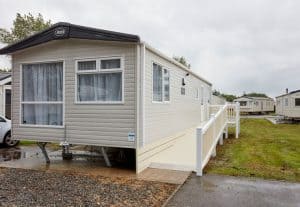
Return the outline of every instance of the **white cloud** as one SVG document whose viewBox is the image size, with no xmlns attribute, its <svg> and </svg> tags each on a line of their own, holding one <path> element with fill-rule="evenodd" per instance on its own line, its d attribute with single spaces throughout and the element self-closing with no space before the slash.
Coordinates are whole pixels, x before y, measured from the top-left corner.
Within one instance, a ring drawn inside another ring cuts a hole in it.
<svg viewBox="0 0 300 207">
<path fill-rule="evenodd" d="M 267 93 L 272 96 L 279 95 L 288 86 L 291 90 L 300 88 L 300 1 L 294 0 L 226 0 L 199 1 L 193 0 L 180 1 L 168 0 L 159 1 L 123 0 L 116 1 L 104 0 L 100 1 L 92 0 L 79 1 L 55 0 L 51 1 L 41 0 L 32 0 L 22 1 L 12 0 L 8 1 L 0 0 L 0 16 L 1 22 L 0 27 L 10 28 L 16 12 L 25 13 L 32 12 L 33 14 L 42 13 L 45 18 L 50 19 L 54 22 L 63 21 L 106 29 L 137 34 L 144 40 L 170 56 L 177 55 L 184 55 L 191 63 L 193 69 L 213 83 L 215 88 L 228 93 L 242 94 L 243 91 L 250 92 L 254 91 Z M 0 67 L 4 62 L 0 60 Z"/>
</svg>

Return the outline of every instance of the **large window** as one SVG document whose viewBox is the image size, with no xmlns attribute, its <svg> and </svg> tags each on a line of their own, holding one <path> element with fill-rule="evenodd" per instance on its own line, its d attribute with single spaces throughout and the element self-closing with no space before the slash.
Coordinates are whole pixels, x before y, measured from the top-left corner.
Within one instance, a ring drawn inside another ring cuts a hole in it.
<svg viewBox="0 0 300 207">
<path fill-rule="evenodd" d="M 106 59 L 87 60 L 77 61 L 77 102 L 88 103 L 119 103 L 123 101 L 123 71 L 121 58 L 104 58 Z"/>
<path fill-rule="evenodd" d="M 300 98 L 295 98 L 295 106 L 300 106 Z"/>
<path fill-rule="evenodd" d="M 26 64 L 22 65 L 22 98 L 21 102 L 22 120 L 22 124 L 31 125 L 46 125 L 63 126 L 63 62 L 54 62 L 52 63 Z"/>
<path fill-rule="evenodd" d="M 166 69 L 159 65 L 155 63 L 153 63 L 153 101 L 158 102 L 166 102 L 170 101 L 170 74 L 169 70 Z"/>
</svg>

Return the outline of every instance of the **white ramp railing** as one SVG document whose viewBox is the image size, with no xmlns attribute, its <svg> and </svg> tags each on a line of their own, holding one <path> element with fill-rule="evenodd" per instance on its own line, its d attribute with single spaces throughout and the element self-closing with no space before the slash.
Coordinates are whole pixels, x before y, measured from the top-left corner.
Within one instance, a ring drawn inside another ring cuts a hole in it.
<svg viewBox="0 0 300 207">
<path fill-rule="evenodd" d="M 240 131 L 240 105 L 238 101 L 237 103 L 233 104 L 227 104 L 228 121 L 228 124 L 231 125 L 235 125 L 236 129 L 236 138 L 238 138 Z"/>
<path fill-rule="evenodd" d="M 216 154 L 216 147 L 217 143 L 223 144 L 223 134 L 225 133 L 228 138 L 228 124 L 234 124 L 238 125 L 236 129 L 236 138 L 238 138 L 239 131 L 239 122 L 240 124 L 239 117 L 239 104 L 227 104 L 222 106 L 211 106 L 213 111 L 217 111 L 216 114 L 212 114 L 210 118 L 207 123 L 203 126 L 197 128 L 196 135 L 197 142 L 196 147 L 197 156 L 196 161 L 196 172 L 198 176 L 202 176 L 203 169 L 208 162 L 211 156 Z M 233 123 L 232 119 L 235 115 Z"/>
</svg>

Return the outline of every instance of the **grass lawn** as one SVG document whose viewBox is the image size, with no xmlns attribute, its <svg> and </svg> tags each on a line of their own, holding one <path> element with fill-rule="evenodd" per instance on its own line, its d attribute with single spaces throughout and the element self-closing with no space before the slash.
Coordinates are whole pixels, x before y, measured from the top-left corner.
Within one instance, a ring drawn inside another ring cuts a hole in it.
<svg viewBox="0 0 300 207">
<path fill-rule="evenodd" d="M 37 148 L 37 142 L 33 141 L 25 140 L 21 140 L 19 144 L 19 146 L 36 146 Z M 48 143 L 47 146 L 49 148 L 52 150 L 58 150 L 62 148 L 58 145 L 60 144 L 52 143 Z"/>
<path fill-rule="evenodd" d="M 230 175 L 237 176 L 244 176 L 259 177 L 267 179 L 272 179 L 292 181 L 300 182 L 300 125 L 285 124 L 275 125 L 264 119 L 241 119 L 241 132 L 239 140 L 234 138 L 233 130 L 232 130 L 228 139 L 224 139 L 224 146 L 217 145 L 217 156 L 211 159 L 207 166 L 205 167 L 204 172 L 209 173 Z"/>
<path fill-rule="evenodd" d="M 29 146 L 36 145 L 36 142 L 33 141 L 21 140 L 19 144 L 21 146 Z"/>
</svg>

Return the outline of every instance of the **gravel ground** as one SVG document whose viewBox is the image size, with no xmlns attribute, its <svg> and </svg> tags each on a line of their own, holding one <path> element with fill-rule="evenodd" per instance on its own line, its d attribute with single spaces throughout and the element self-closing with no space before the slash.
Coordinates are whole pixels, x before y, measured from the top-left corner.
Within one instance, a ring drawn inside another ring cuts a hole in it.
<svg viewBox="0 0 300 207">
<path fill-rule="evenodd" d="M 9 168 L 0 168 L 0 206 L 140 206 L 161 206 L 174 191 L 177 185 L 123 178 L 111 178 L 99 176 L 93 177 L 69 173 L 51 172 L 46 172 L 34 170 L 17 169 Z"/>
</svg>

